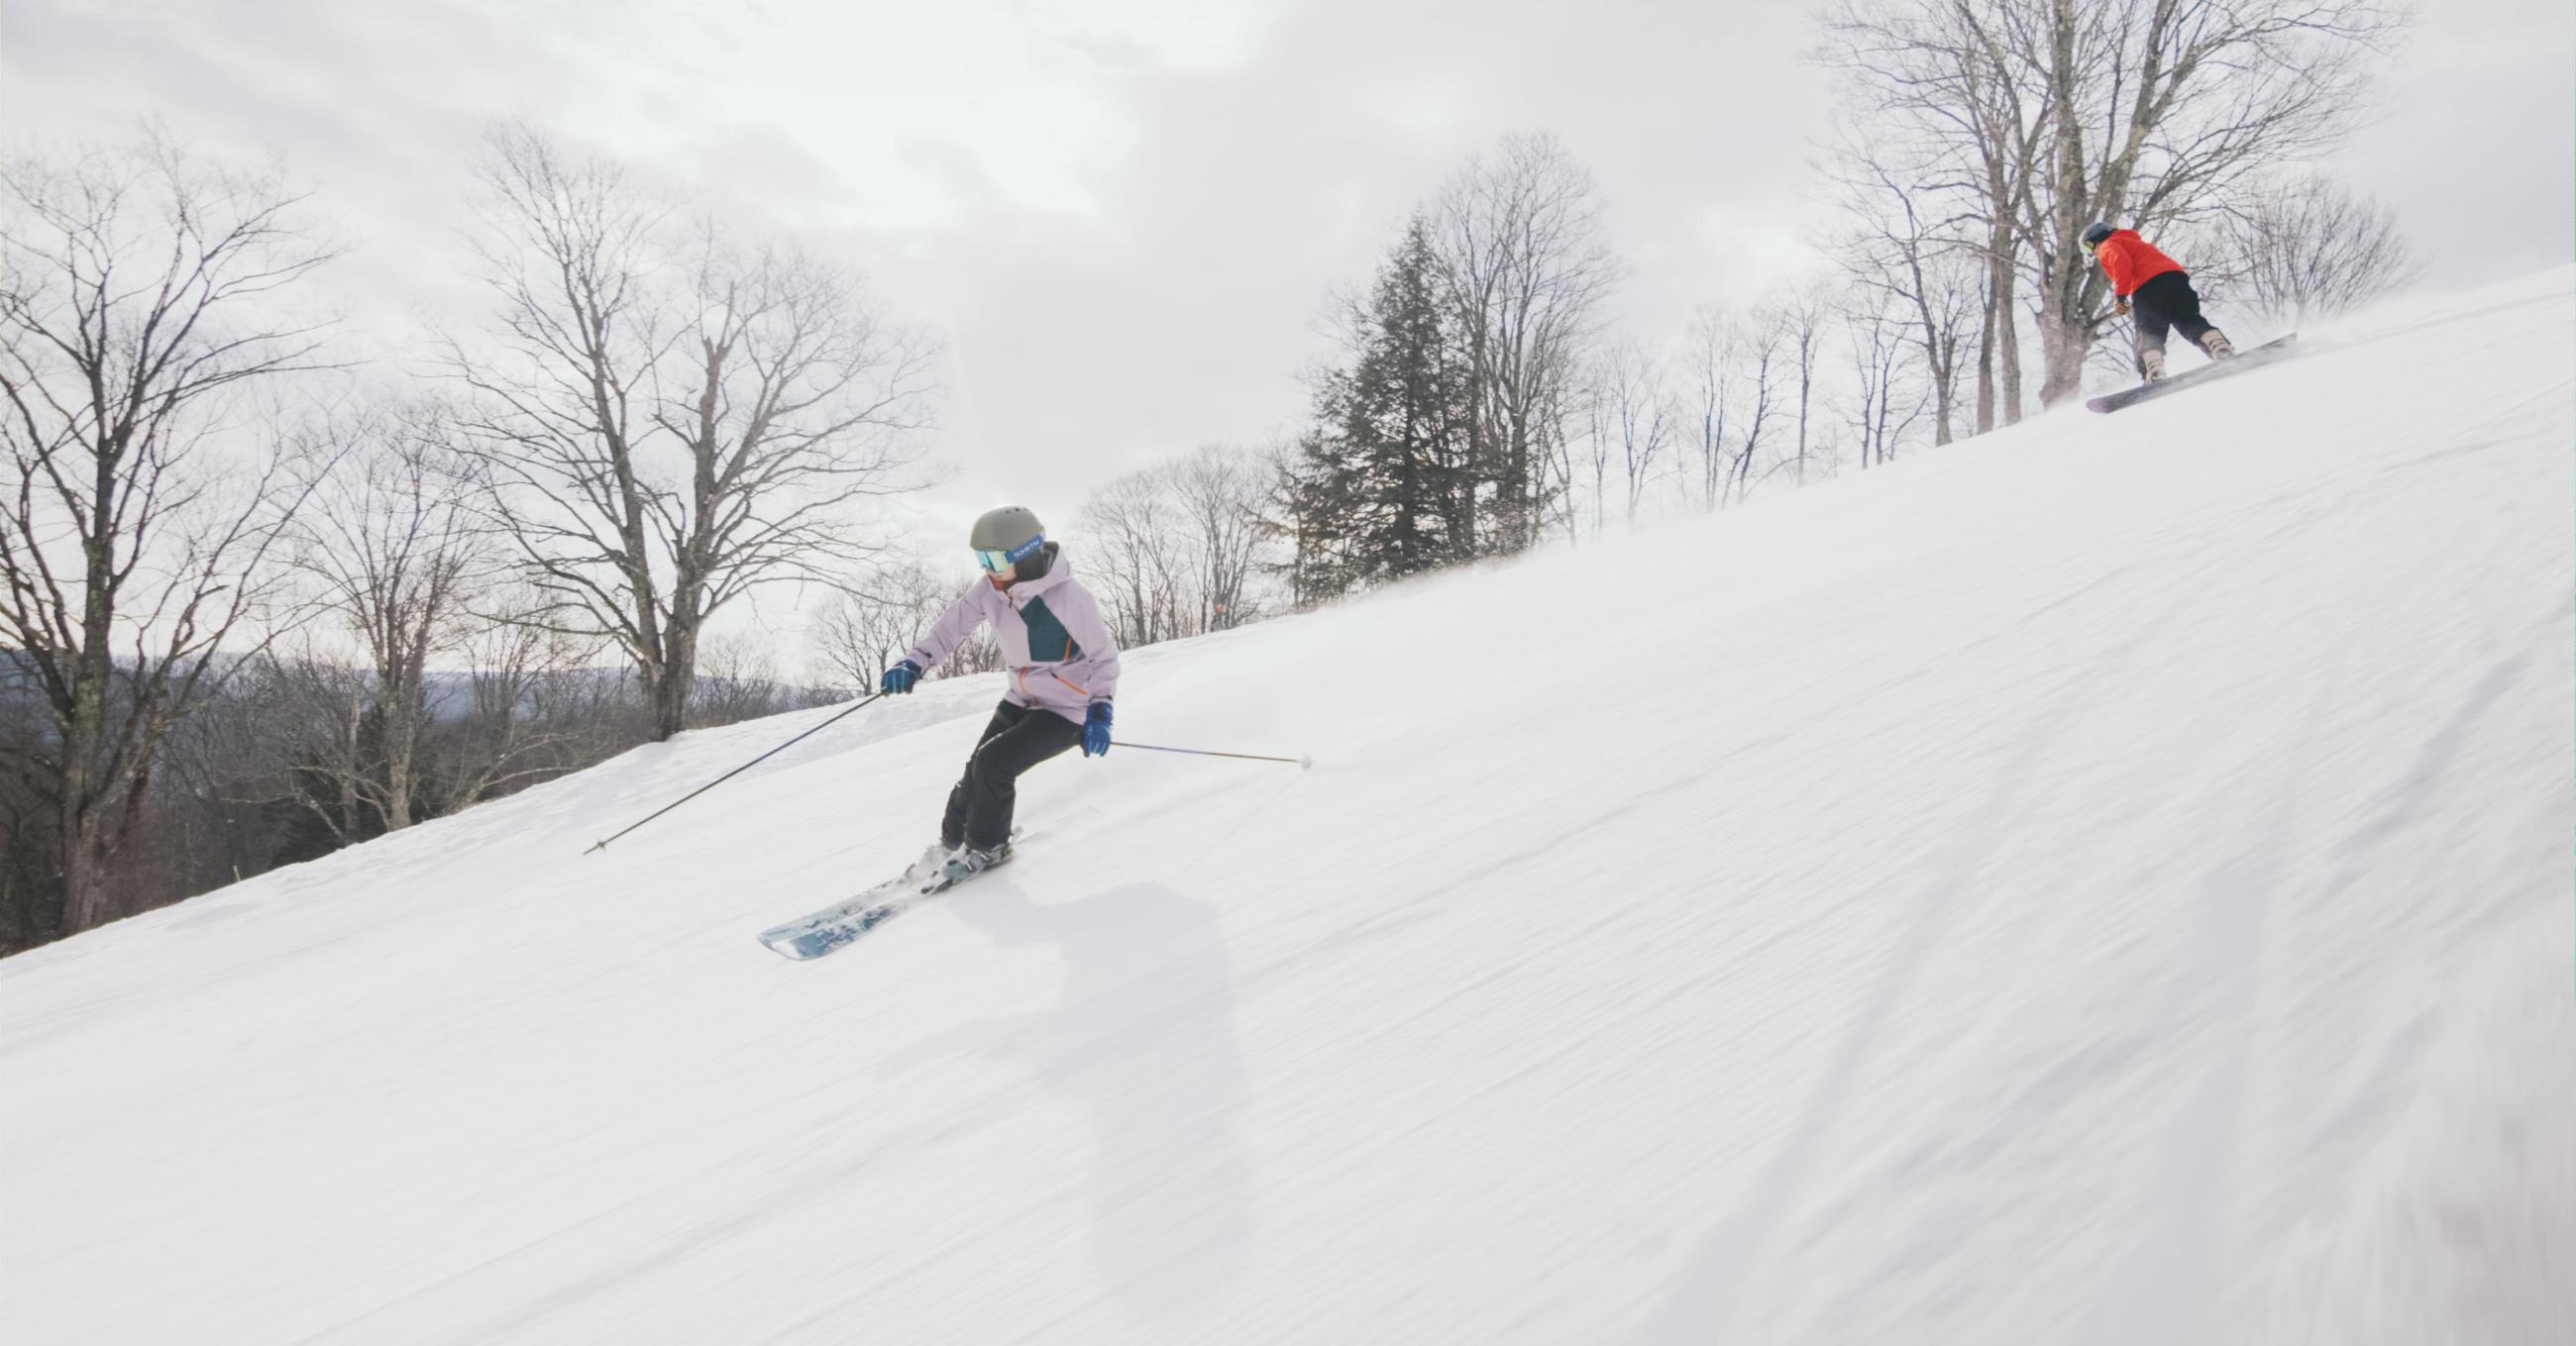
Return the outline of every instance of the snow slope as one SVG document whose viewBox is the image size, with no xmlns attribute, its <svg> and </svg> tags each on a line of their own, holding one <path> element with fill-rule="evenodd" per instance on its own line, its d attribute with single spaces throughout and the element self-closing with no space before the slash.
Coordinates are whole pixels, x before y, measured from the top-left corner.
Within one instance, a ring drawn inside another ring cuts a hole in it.
<svg viewBox="0 0 2576 1346">
<path fill-rule="evenodd" d="M 921 845 L 996 686 L 964 679 L 870 709 L 597 856 L 585 845 L 827 713 L 689 735 L 509 800 L 0 963 L 0 1323 L 9 1342 L 1608 1341 L 2563 1342 L 2576 1318 L 2576 1023 L 2570 1017 L 2571 421 L 2575 271 L 2314 332 L 2306 358 L 2104 419 L 2077 410 L 1731 515 L 1417 585 L 1328 612 L 1137 654 L 1121 703 L 1125 737 L 1316 757 L 1313 771 L 1128 752 L 1048 764 L 1024 784 L 1022 861 L 818 964 L 786 963 L 752 935 L 892 870 Z"/>
</svg>

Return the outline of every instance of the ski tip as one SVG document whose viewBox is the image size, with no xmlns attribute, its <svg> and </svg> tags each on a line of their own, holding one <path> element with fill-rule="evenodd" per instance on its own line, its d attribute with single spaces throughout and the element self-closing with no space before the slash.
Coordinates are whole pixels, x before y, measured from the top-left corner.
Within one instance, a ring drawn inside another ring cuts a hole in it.
<svg viewBox="0 0 2576 1346">
<path fill-rule="evenodd" d="M 762 946 L 791 961 L 810 961 L 839 947 L 838 943 L 817 941 L 812 934 L 775 940 L 765 939 L 760 941 Z"/>
</svg>

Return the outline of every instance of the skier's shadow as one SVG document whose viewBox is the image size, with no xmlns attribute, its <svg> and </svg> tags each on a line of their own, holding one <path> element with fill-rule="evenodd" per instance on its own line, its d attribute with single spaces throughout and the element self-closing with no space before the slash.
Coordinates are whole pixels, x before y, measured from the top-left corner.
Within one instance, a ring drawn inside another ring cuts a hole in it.
<svg viewBox="0 0 2576 1346">
<path fill-rule="evenodd" d="M 1249 1248 L 1254 1223 L 1248 1158 L 1240 1132 L 1247 1097 L 1245 1072 L 1231 1019 L 1231 973 L 1214 906 L 1159 885 L 1135 883 L 1071 903 L 1035 904 L 1013 883 L 988 880 L 950 899 L 947 911 L 1002 946 L 1054 945 L 1067 968 L 1062 1002 L 1054 1012 L 980 1021 L 915 1045 L 888 1064 L 895 1069 L 969 1050 L 1027 1067 L 1061 1096 L 1083 1105 L 1097 1140 L 1090 1195 L 1093 1260 L 1103 1283 L 1130 1310 L 1147 1316 L 1181 1312 L 1216 1299 L 1239 1273 Z"/>
</svg>

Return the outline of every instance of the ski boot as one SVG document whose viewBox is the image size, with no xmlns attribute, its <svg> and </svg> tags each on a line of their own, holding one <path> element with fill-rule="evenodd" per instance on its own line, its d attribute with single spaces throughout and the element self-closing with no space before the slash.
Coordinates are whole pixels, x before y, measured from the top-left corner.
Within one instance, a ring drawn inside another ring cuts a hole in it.
<svg viewBox="0 0 2576 1346">
<path fill-rule="evenodd" d="M 971 846 L 961 847 L 944 862 L 944 876 L 947 883 L 953 884 L 967 877 L 1000 866 L 1012 857 L 1012 845 L 1008 839 L 989 849 L 978 849 Z"/>
<path fill-rule="evenodd" d="M 2229 340 L 2222 332 L 2212 329 L 2204 335 L 2200 346 L 2213 362 L 2226 360 L 2234 356 L 2237 352 Z"/>
<path fill-rule="evenodd" d="M 2166 375 L 2165 351 L 2153 348 L 2139 351 L 2138 366 L 2145 383 L 2152 384 L 2162 381 Z"/>
</svg>

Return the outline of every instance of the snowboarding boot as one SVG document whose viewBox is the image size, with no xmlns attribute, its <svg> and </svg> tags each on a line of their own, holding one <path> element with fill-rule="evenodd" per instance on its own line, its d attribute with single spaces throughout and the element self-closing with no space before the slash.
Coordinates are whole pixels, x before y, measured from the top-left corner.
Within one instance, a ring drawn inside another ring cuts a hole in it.
<svg viewBox="0 0 2576 1346">
<path fill-rule="evenodd" d="M 2223 361 L 2237 354 L 2232 344 L 2222 332 L 2212 329 L 2204 335 L 2200 346 L 2213 361 Z"/>
<path fill-rule="evenodd" d="M 2138 363 L 2144 382 L 2151 384 L 2162 381 L 2166 375 L 2166 353 L 2161 349 L 2150 348 L 2139 352 Z"/>
</svg>

